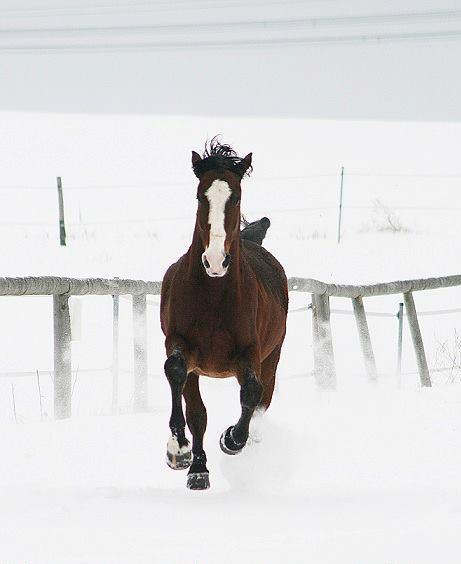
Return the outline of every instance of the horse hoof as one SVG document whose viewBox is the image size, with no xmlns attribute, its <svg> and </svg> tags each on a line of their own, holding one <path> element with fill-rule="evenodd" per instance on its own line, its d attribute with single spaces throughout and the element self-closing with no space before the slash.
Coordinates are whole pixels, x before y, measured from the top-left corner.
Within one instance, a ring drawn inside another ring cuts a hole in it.
<svg viewBox="0 0 461 564">
<path fill-rule="evenodd" d="M 190 473 L 187 478 L 187 488 L 193 490 L 205 490 L 210 488 L 209 472 L 198 472 L 196 473 Z"/>
<path fill-rule="evenodd" d="M 227 454 L 232 455 L 239 454 L 243 449 L 246 443 L 239 443 L 235 441 L 232 434 L 233 426 L 231 426 L 221 435 L 220 440 L 220 446 L 222 451 Z"/>
<path fill-rule="evenodd" d="M 167 456 L 166 460 L 169 467 L 175 470 L 181 470 L 189 468 L 192 462 L 192 456 L 191 447 L 188 440 L 185 446 L 180 447 L 177 437 L 173 435 L 169 440 L 167 444 Z"/>
</svg>

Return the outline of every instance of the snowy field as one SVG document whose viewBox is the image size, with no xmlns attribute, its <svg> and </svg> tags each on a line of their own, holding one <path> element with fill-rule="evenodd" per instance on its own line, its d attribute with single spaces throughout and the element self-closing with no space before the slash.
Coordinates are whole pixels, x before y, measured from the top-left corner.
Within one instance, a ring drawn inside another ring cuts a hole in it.
<svg viewBox="0 0 461 564">
<path fill-rule="evenodd" d="M 460 332 L 460 312 L 425 316 L 420 319 L 429 364 L 433 369 L 434 388 L 420 390 L 410 338 L 405 324 L 401 378 L 396 378 L 397 320 L 391 317 L 368 318 L 380 376 L 378 385 L 367 384 L 352 315 L 333 314 L 332 325 L 338 375 L 337 392 L 319 392 L 311 375 L 313 366 L 310 312 L 291 312 L 273 405 L 259 424 L 263 442 L 250 444 L 239 457 L 226 457 L 218 447 L 219 434 L 239 417 L 238 387 L 234 381 L 204 381 L 202 386 L 209 424 L 204 444 L 209 460 L 211 490 L 204 492 L 187 491 L 185 473 L 169 471 L 164 461 L 169 415 L 169 390 L 162 374 L 164 351 L 158 320 L 158 297 L 152 296 L 148 305 L 150 413 L 132 415 L 132 346 L 130 300 L 121 300 L 121 381 L 119 415 L 111 415 L 111 298 L 86 297 L 78 300 L 82 311 L 81 335 L 73 343 L 74 392 L 72 420 L 52 421 L 52 306 L 49 297 L 1 298 L 0 336 L 4 353 L 0 363 L 1 446 L 3 454 L 0 470 L 0 563 L 63 563 L 296 563 L 407 564 L 459 562 L 461 515 L 460 449 L 461 418 L 460 353 L 455 331 Z M 218 132 L 241 153 L 254 152 L 254 175 L 244 183 L 242 208 L 250 220 L 266 215 L 273 220 L 266 245 L 284 265 L 288 275 L 310 277 L 329 282 L 362 283 L 460 273 L 460 124 L 441 124 L 137 116 L 103 116 L 0 113 L 0 230 L 2 241 L 1 276 L 48 275 L 123 277 L 160 280 L 167 266 L 188 248 L 194 222 L 196 181 L 190 170 L 190 149 L 200 150 L 206 138 Z M 461 290 L 456 288 L 415 294 L 417 309 L 422 312 L 461 308 Z M 56 175 L 63 178 L 68 246 L 58 247 Z M 396 314 L 401 296 L 365 300 L 366 310 Z M 336 244 L 340 167 L 344 166 L 343 242 Z M 290 309 L 308 305 L 310 296 L 292 293 Z M 348 300 L 333 299 L 332 308 L 351 311 Z M 42 405 L 40 408 L 36 371 L 40 374 Z"/>
</svg>

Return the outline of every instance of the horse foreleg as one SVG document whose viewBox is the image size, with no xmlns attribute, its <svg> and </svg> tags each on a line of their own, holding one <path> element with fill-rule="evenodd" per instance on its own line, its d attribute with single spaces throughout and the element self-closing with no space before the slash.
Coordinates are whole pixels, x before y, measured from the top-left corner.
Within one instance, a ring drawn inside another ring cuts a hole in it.
<svg viewBox="0 0 461 564">
<path fill-rule="evenodd" d="M 166 376 L 170 385 L 172 401 L 172 409 L 169 424 L 172 435 L 167 444 L 167 464 L 173 469 L 184 469 L 189 467 L 191 463 L 191 449 L 190 444 L 185 435 L 185 420 L 182 405 L 182 395 L 187 379 L 187 367 L 184 355 L 180 349 L 174 349 L 172 353 L 167 359 L 164 366 Z"/>
<path fill-rule="evenodd" d="M 252 368 L 245 368 L 240 376 L 238 375 L 239 382 L 241 387 L 240 392 L 241 415 L 236 425 L 228 428 L 222 435 L 220 441 L 221 449 L 227 454 L 235 454 L 240 453 L 247 441 L 249 433 L 249 425 L 254 412 L 256 408 L 259 404 L 263 393 L 263 387 L 256 374 Z"/>
<path fill-rule="evenodd" d="M 200 393 L 199 384 L 199 377 L 196 373 L 190 372 L 183 393 L 186 404 L 186 420 L 193 439 L 192 446 L 193 460 L 188 473 L 187 486 L 189 489 L 202 490 L 210 487 L 209 474 L 206 464 L 207 460 L 205 452 L 203 448 L 203 438 L 206 430 L 207 422 L 207 412 Z"/>
</svg>

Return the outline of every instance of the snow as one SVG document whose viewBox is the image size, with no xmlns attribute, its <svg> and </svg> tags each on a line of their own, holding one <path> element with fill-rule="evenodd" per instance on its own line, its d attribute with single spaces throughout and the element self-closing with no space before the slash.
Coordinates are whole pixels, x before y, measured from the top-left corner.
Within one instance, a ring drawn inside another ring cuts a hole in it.
<svg viewBox="0 0 461 564">
<path fill-rule="evenodd" d="M 2 559 L 7 562 L 236 562 L 278 562 L 285 561 L 407 563 L 457 562 L 460 519 L 458 436 L 461 430 L 459 390 L 429 390 L 400 393 L 383 389 L 361 390 L 359 402 L 356 393 L 318 394 L 305 380 L 282 381 L 276 399 L 263 424 L 263 442 L 250 445 L 240 456 L 226 457 L 218 447 L 219 435 L 235 415 L 236 390 L 226 383 L 205 385 L 210 424 L 206 437 L 212 490 L 194 493 L 185 488 L 185 473 L 169 470 L 164 462 L 167 410 L 147 415 L 115 417 L 81 418 L 66 422 L 5 426 L 1 441 L 6 457 L 0 473 L 2 502 L 0 536 Z"/>
<path fill-rule="evenodd" d="M 132 341 L 130 301 L 122 298 L 120 348 L 121 375 L 119 415 L 111 415 L 111 297 L 81 297 L 81 338 L 73 343 L 74 391 L 72 420 L 52 421 L 52 323 L 49 297 L 1 298 L 0 337 L 4 350 L 0 365 L 0 451 L 0 561 L 8 563 L 142 563 L 291 562 L 392 564 L 458 562 L 461 519 L 459 435 L 461 431 L 461 390 L 458 371 L 433 373 L 434 388 L 421 390 L 406 324 L 401 379 L 395 377 L 397 322 L 394 318 L 368 318 L 380 376 L 376 386 L 366 382 L 353 316 L 334 314 L 332 326 L 338 375 L 337 392 L 318 391 L 312 376 L 312 341 L 310 311 L 291 312 L 272 407 L 258 422 L 263 441 L 251 443 L 238 457 L 223 454 L 218 445 L 220 433 L 239 418 L 238 387 L 235 382 L 206 379 L 201 384 L 209 422 L 205 442 L 212 488 L 204 493 L 186 490 L 186 473 L 168 469 L 165 461 L 169 413 L 169 390 L 162 373 L 164 350 L 158 319 L 158 297 L 149 297 L 149 361 L 150 413 L 132 415 Z M 266 246 L 284 263 L 288 274 L 338 282 L 370 282 L 459 273 L 459 183 L 461 179 L 457 142 L 461 124 L 400 123 L 140 116 L 104 116 L 10 113 L 0 114 L 4 134 L 0 140 L 0 223 L 3 245 L 0 263 L 2 275 L 117 276 L 158 280 L 171 262 L 187 248 L 194 220 L 196 180 L 190 169 L 190 150 L 200 150 L 206 136 L 219 132 L 244 155 L 253 150 L 255 173 L 243 186 L 243 209 L 251 219 L 267 215 L 272 219 Z M 459 313 L 420 317 L 430 367 L 449 363 L 440 343 L 453 346 L 453 330 L 459 326 Z M 415 294 L 418 312 L 460 307 L 461 291 L 454 288 Z M 58 248 L 56 176 L 62 175 L 69 246 Z M 340 166 L 346 166 L 342 245 L 335 243 Z M 401 296 L 365 299 L 366 310 L 396 314 Z M 393 233 L 380 231 L 386 218 L 378 197 L 410 231 Z M 307 306 L 310 296 L 292 293 L 290 309 Z M 333 299 L 332 308 L 351 310 L 348 300 Z M 39 369 L 43 409 L 41 414 L 35 370 Z M 15 391 L 16 420 L 12 408 L 12 383 Z M 29 371 L 29 376 L 11 376 L 14 371 Z"/>
</svg>

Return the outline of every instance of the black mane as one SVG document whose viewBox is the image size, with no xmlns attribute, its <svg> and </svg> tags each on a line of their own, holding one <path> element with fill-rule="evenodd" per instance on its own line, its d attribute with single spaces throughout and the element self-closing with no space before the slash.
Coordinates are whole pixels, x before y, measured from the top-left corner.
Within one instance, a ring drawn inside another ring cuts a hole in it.
<svg viewBox="0 0 461 564">
<path fill-rule="evenodd" d="M 204 173 L 210 170 L 217 170 L 218 172 L 231 171 L 240 178 L 246 175 L 249 176 L 252 171 L 252 166 L 247 163 L 243 158 L 239 157 L 235 151 L 228 145 L 222 144 L 219 141 L 218 136 L 214 136 L 210 141 L 205 144 L 205 148 L 201 160 L 195 163 L 192 168 L 195 175 L 199 178 Z"/>
</svg>

